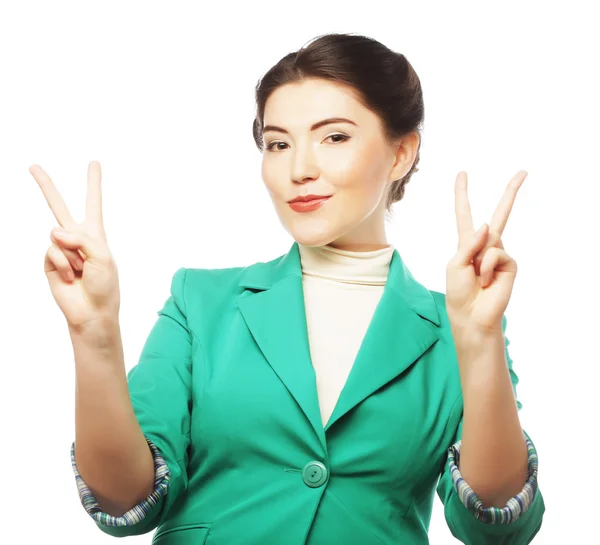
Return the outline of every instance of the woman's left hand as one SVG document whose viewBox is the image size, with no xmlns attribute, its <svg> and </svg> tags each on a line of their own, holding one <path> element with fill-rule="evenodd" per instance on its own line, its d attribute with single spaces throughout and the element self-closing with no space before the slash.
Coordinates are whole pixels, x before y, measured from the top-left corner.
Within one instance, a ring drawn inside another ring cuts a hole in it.
<svg viewBox="0 0 600 545">
<path fill-rule="evenodd" d="M 468 333 L 490 333 L 502 331 L 502 319 L 510 298 L 517 271 L 516 261 L 507 254 L 502 243 L 501 238 L 518 191 L 527 175 L 527 171 L 519 171 L 510 181 L 489 225 L 485 224 L 476 233 L 473 224 L 467 192 L 467 172 L 461 171 L 457 176 L 455 187 L 455 202 L 458 233 L 458 252 L 448 263 L 446 279 L 446 306 L 449 320 L 454 330 Z"/>
</svg>

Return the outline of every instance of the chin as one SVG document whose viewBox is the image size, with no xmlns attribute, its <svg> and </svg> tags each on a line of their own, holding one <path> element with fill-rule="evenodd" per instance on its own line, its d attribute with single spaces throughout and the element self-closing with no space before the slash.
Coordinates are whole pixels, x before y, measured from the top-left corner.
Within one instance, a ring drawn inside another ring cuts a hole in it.
<svg viewBox="0 0 600 545">
<path fill-rule="evenodd" d="M 304 225 L 300 226 L 288 226 L 288 231 L 297 243 L 310 247 L 324 246 L 337 239 L 339 235 L 330 228 L 325 225 L 317 226 L 319 225 Z"/>
<path fill-rule="evenodd" d="M 314 247 L 325 246 L 335 239 L 332 237 L 321 237 L 300 235 L 295 233 L 291 233 L 295 241 L 300 244 L 304 246 L 310 247 Z"/>
</svg>

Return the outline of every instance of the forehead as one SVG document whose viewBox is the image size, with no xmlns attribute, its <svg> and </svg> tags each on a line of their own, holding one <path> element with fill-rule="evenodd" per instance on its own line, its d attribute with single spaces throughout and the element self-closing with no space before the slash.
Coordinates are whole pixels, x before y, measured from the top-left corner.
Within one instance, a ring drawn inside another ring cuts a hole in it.
<svg viewBox="0 0 600 545">
<path fill-rule="evenodd" d="M 332 117 L 350 117 L 358 122 L 359 118 L 366 115 L 367 111 L 357 99 L 353 92 L 349 87 L 323 80 L 310 79 L 300 82 L 288 83 L 276 89 L 267 100 L 264 113 L 264 125 L 271 124 L 286 125 L 290 130 L 304 128 L 321 119 Z"/>
</svg>

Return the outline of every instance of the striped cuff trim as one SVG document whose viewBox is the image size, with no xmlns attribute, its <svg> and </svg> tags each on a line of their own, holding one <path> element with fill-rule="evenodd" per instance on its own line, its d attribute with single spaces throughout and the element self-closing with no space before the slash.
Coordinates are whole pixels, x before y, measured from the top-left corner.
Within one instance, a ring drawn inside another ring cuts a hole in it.
<svg viewBox="0 0 600 545">
<path fill-rule="evenodd" d="M 157 447 L 147 438 L 146 439 L 153 456 L 155 472 L 155 487 L 153 491 L 147 498 L 119 517 L 112 516 L 102 511 L 97 501 L 80 475 L 77 469 L 75 461 L 75 442 L 71 447 L 71 461 L 76 480 L 79 495 L 82 505 L 91 517 L 98 523 L 107 526 L 131 526 L 136 524 L 143 520 L 150 511 L 166 493 L 171 479 L 171 475 L 166 463 L 160 453 Z"/>
<path fill-rule="evenodd" d="M 449 467 L 454 487 L 458 494 L 460 500 L 477 519 L 487 524 L 507 524 L 515 521 L 526 512 L 534 500 L 538 485 L 537 479 L 538 471 L 538 458 L 536 450 L 530 439 L 525 435 L 528 452 L 528 478 L 521 492 L 509 500 L 504 508 L 493 507 L 485 508 L 480 500 L 463 478 L 458 468 L 460 457 L 461 440 L 451 446 L 448 452 Z"/>
</svg>

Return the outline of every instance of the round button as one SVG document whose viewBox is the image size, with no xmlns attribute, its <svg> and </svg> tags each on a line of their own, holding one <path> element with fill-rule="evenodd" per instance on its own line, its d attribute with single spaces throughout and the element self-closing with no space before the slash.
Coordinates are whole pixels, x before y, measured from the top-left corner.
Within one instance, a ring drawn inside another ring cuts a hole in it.
<svg viewBox="0 0 600 545">
<path fill-rule="evenodd" d="M 313 461 L 306 464 L 302 471 L 302 477 L 305 484 L 313 489 L 321 486 L 327 481 L 328 475 L 327 467 L 319 461 Z"/>
</svg>

